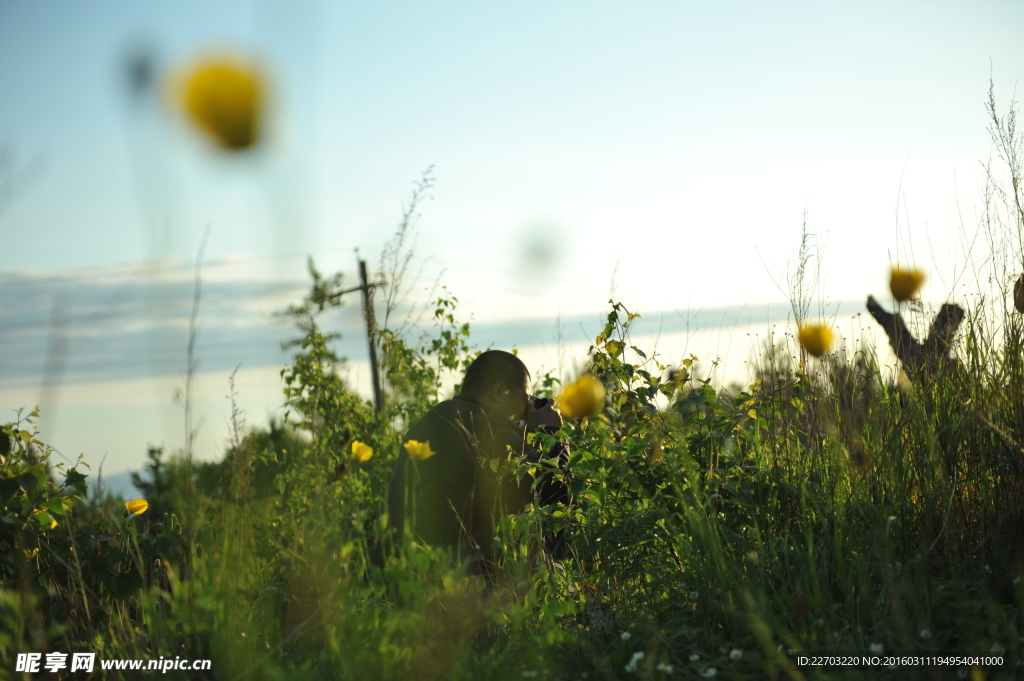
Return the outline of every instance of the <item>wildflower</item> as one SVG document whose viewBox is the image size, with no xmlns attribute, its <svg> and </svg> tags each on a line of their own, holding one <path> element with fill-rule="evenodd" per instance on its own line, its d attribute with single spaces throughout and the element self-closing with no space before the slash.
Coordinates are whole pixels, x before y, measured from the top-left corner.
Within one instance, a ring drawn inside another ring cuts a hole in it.
<svg viewBox="0 0 1024 681">
<path fill-rule="evenodd" d="M 147 511 L 149 506 L 148 502 L 144 499 L 140 498 L 126 503 L 126 507 L 129 512 L 134 515 L 139 515 Z"/>
<path fill-rule="evenodd" d="M 537 671 L 533 670 L 525 670 L 521 672 L 521 676 L 529 678 L 536 677 L 537 677 L 538 673 Z"/>
<path fill-rule="evenodd" d="M 701 672 L 701 676 L 704 678 L 714 678 L 717 674 L 717 668 L 713 667 L 708 667 Z"/>
<path fill-rule="evenodd" d="M 921 639 L 930 639 L 932 635 L 932 634 L 929 629 L 922 629 L 919 634 Z"/>
<path fill-rule="evenodd" d="M 662 662 L 656 666 L 656 670 L 662 672 L 671 674 L 675 670 L 672 664 Z"/>
<path fill-rule="evenodd" d="M 873 643 L 869 645 L 870 652 L 878 654 L 884 652 L 884 647 L 882 643 Z"/>
<path fill-rule="evenodd" d="M 689 656 L 689 660 L 692 662 L 698 661 L 700 657 L 699 654 L 694 653 Z"/>
<path fill-rule="evenodd" d="M 429 442 L 419 442 L 415 440 L 409 440 L 404 445 L 405 450 L 412 459 L 419 461 L 424 461 L 434 456 L 436 452 L 431 449 Z"/>
<path fill-rule="evenodd" d="M 23 553 L 26 560 L 30 560 L 34 558 L 39 552 L 39 548 L 37 547 L 30 549 L 23 549 Z"/>
<path fill-rule="evenodd" d="M 351 445 L 352 457 L 358 462 L 364 462 L 370 459 L 374 452 L 373 448 L 363 442 L 354 440 Z"/>
<path fill-rule="evenodd" d="M 200 62 L 183 75 L 177 87 L 181 105 L 191 122 L 222 148 L 232 150 L 242 150 L 253 146 L 258 140 L 264 87 L 261 74 L 251 65 L 236 57 L 214 57 Z"/>
<path fill-rule="evenodd" d="M 925 278 L 924 272 L 918 269 L 911 269 L 905 270 L 897 266 L 893 266 L 891 270 L 890 283 L 890 289 L 895 300 L 900 302 L 904 302 L 912 298 L 918 292 L 922 285 Z"/>
<path fill-rule="evenodd" d="M 1024 313 L 1024 273 L 1017 280 L 1014 286 L 1013 297 L 1015 309 L 1020 313 Z"/>
<path fill-rule="evenodd" d="M 826 353 L 833 342 L 833 333 L 829 327 L 822 325 L 807 325 L 800 328 L 798 335 L 798 339 L 801 346 L 810 354 L 814 356 L 819 357 Z"/>
<path fill-rule="evenodd" d="M 740 649 L 732 649 L 729 654 L 730 660 L 737 661 L 741 659 L 743 655 L 743 651 Z"/>
<path fill-rule="evenodd" d="M 574 419 L 579 419 L 591 416 L 603 406 L 605 397 L 604 385 L 594 376 L 587 374 L 580 377 L 573 383 L 565 387 L 562 393 L 557 399 L 557 405 L 561 412 Z"/>
<path fill-rule="evenodd" d="M 623 631 L 620 635 L 620 637 L 622 641 L 626 641 L 630 639 L 632 634 L 628 631 Z"/>
<path fill-rule="evenodd" d="M 636 671 L 638 662 L 645 657 L 645 653 L 642 651 L 634 652 L 630 661 L 625 667 L 625 671 L 632 673 Z"/>
</svg>

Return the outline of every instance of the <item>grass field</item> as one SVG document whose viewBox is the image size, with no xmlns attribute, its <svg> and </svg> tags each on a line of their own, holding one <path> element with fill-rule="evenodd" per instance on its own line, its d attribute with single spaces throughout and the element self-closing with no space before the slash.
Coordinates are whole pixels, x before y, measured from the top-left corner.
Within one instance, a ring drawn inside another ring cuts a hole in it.
<svg viewBox="0 0 1024 681">
<path fill-rule="evenodd" d="M 439 399 L 446 375 L 461 373 L 473 355 L 469 326 L 458 322 L 456 299 L 445 292 L 435 301 L 435 334 L 416 340 L 384 327 L 378 337 L 386 388 L 385 410 L 379 412 L 349 391 L 336 372 L 339 363 L 316 319 L 334 284 L 317 273 L 309 297 L 289 311 L 302 333 L 293 362 L 281 377 L 291 418 L 264 431 L 248 430 L 240 413 L 225 458 L 217 463 L 192 462 L 191 443 L 174 455 L 154 450 L 140 482 L 149 509 L 134 515 L 120 499 L 86 502 L 89 470 L 80 464 L 58 477 L 27 413 L 8 425 L 0 474 L 0 657 L 2 678 L 29 678 L 14 670 L 18 653 L 91 652 L 103 659 L 209 659 L 209 671 L 167 670 L 167 679 L 353 679 L 1020 678 L 1024 584 L 1024 317 L 1014 307 L 1012 283 L 1024 268 L 1021 145 L 1011 117 L 999 118 L 992 104 L 993 137 L 1010 179 L 992 190 L 984 225 L 991 253 L 974 273 L 991 291 L 971 304 L 950 353 L 902 380 L 881 370 L 871 353 L 840 345 L 816 359 L 793 343 L 765 349 L 748 386 L 716 389 L 692 359 L 669 368 L 629 342 L 634 312 L 615 302 L 581 369 L 599 378 L 607 394 L 602 409 L 591 417 L 567 420 L 561 432 L 573 453 L 564 475 L 574 502 L 507 517 L 495 540 L 501 559 L 495 586 L 468 575 L 460 558 L 411 541 L 384 568 L 372 566 L 368 550 L 383 528 L 379 505 L 407 427 Z M 564 529 L 572 555 L 557 562 L 544 557 L 540 536 Z M 800 656 L 878 656 L 879 664 L 800 666 Z M 556 376 L 535 376 L 535 394 L 556 396 L 564 389 Z M 138 672 L 97 669 L 92 677 L 65 669 L 66 678 L 139 678 Z M 902 307 L 909 320 L 931 321 L 920 304 Z M 944 660 L 954 655 L 999 659 L 1000 665 Z M 373 448 L 365 462 L 352 457 L 353 440 Z M 893 653 L 904 657 L 894 669 L 884 664 Z"/>
</svg>

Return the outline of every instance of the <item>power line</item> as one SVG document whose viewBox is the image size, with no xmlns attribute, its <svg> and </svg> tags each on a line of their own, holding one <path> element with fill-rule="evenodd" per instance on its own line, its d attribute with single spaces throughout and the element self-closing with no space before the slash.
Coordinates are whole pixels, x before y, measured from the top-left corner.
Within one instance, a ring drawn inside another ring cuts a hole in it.
<svg viewBox="0 0 1024 681">
<path fill-rule="evenodd" d="M 157 263 L 144 260 L 105 267 L 90 267 L 76 268 L 68 270 L 71 274 L 62 274 L 40 277 L 28 277 L 20 279 L 4 280 L 0 274 L 0 283 L 6 288 L 28 286 L 51 283 L 86 281 L 121 276 L 128 276 L 194 269 L 195 264 L 191 262 Z M 253 256 L 240 258 L 228 257 L 210 260 L 203 263 L 203 269 L 275 260 L 331 254 L 351 250 L 347 248 L 326 249 L 316 253 L 302 252 Z"/>
<path fill-rule="evenodd" d="M 106 266 L 74 268 L 68 270 L 64 273 L 47 276 L 5 280 L 0 273 L 0 283 L 6 288 L 29 286 L 53 283 L 65 283 L 123 276 L 129 276 L 179 271 L 190 271 L 194 269 L 194 263 L 185 261 L 169 263 L 153 262 L 143 260 Z M 349 251 L 348 246 L 311 252 L 310 251 L 242 257 L 227 257 L 205 261 L 202 268 L 220 267 L 294 258 L 314 257 Z M 454 266 L 492 273 L 500 273 L 524 279 L 539 280 L 554 283 L 569 284 L 567 280 L 539 274 L 525 274 L 520 271 L 449 260 L 431 256 L 443 265 Z"/>
</svg>

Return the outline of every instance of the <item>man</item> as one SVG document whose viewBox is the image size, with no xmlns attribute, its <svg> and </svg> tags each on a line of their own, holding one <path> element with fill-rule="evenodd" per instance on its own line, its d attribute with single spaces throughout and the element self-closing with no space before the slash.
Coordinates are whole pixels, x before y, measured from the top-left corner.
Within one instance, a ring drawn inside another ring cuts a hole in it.
<svg viewBox="0 0 1024 681">
<path fill-rule="evenodd" d="M 533 478 L 527 475 L 520 481 L 501 472 L 508 458 L 521 456 L 536 464 L 544 455 L 525 442 L 525 434 L 542 427 L 552 431 L 561 427 L 561 417 L 552 399 L 529 399 L 530 375 L 524 363 L 515 355 L 498 349 L 481 353 L 468 368 L 459 395 L 436 405 L 410 429 L 403 441 L 427 442 L 436 454 L 424 460 L 412 461 L 403 447 L 399 455 L 385 499 L 392 539 L 400 538 L 403 528 L 430 545 L 451 547 L 464 556 L 475 555 L 484 562 L 476 566 L 489 572 L 493 538 L 501 513 L 519 513 L 533 498 Z M 545 505 L 569 498 L 565 486 L 547 479 L 540 487 L 540 502 Z M 564 464 L 567 455 L 563 446 L 551 453 Z"/>
</svg>

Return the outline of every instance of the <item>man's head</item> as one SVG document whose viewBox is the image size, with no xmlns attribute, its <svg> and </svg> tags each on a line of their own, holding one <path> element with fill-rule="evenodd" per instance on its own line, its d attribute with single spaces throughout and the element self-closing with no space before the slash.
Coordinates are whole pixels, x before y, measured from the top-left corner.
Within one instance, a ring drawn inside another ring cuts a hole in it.
<svg viewBox="0 0 1024 681">
<path fill-rule="evenodd" d="M 524 414 L 529 398 L 529 388 L 530 374 L 524 363 L 513 354 L 499 350 L 489 350 L 480 354 L 467 369 L 460 394 L 478 399 L 488 410 L 514 417 L 518 417 Z"/>
</svg>

